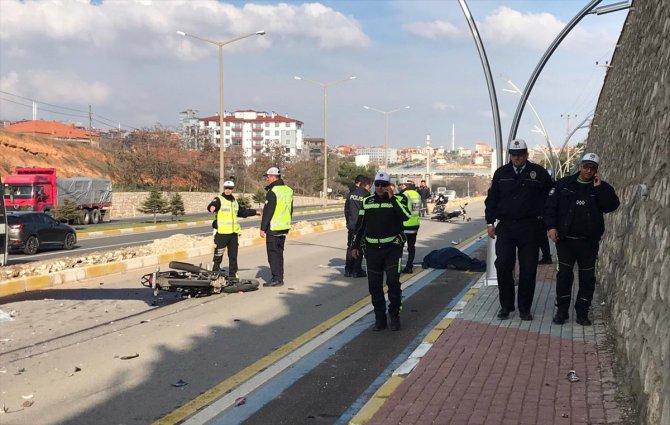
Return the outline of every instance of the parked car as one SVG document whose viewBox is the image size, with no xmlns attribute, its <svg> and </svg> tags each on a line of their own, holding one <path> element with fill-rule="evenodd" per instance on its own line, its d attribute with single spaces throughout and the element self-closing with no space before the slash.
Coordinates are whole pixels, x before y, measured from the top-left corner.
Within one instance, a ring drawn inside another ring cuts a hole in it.
<svg viewBox="0 0 670 425">
<path fill-rule="evenodd" d="M 67 250 L 74 248 L 77 241 L 77 236 L 74 228 L 66 224 L 59 222 L 46 213 L 36 212 L 7 212 L 8 238 L 8 246 L 9 250 L 23 250 L 24 253 L 30 255 L 35 254 L 40 248 L 53 247 L 61 247 Z"/>
</svg>

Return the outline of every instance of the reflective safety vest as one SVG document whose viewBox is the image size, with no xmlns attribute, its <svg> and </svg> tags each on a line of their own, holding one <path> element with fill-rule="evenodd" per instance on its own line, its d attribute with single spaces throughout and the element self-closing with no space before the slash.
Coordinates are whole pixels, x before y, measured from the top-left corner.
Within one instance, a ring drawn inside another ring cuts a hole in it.
<svg viewBox="0 0 670 425">
<path fill-rule="evenodd" d="M 420 194 L 415 190 L 412 189 L 401 192 L 409 201 L 409 208 L 411 215 L 410 219 L 409 219 L 402 224 L 405 228 L 412 227 L 418 228 L 420 225 L 420 218 L 421 198 Z"/>
<path fill-rule="evenodd" d="M 292 217 L 291 216 L 291 211 L 293 192 L 291 188 L 285 185 L 277 185 L 272 187 L 272 191 L 276 197 L 276 205 L 270 224 L 270 230 L 275 231 L 290 230 Z"/>
<path fill-rule="evenodd" d="M 220 201 L 220 207 L 217 213 L 217 233 L 222 234 L 228 234 L 239 233 L 241 230 L 237 215 L 239 210 L 239 205 L 237 200 L 230 201 L 219 194 L 218 198 Z"/>
</svg>

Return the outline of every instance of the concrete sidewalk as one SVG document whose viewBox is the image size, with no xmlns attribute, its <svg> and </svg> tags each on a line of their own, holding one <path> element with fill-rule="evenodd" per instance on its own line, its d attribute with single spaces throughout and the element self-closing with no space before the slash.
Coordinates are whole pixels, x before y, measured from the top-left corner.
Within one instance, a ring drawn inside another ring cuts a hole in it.
<svg viewBox="0 0 670 425">
<path fill-rule="evenodd" d="M 499 307 L 497 287 L 476 285 L 464 296 L 459 310 L 458 305 L 426 338 L 430 349 L 409 369 L 400 367 L 353 419 L 350 424 L 452 424 L 456 425 L 475 424 L 625 424 L 623 410 L 616 400 L 617 384 L 613 374 L 612 357 L 605 344 L 605 330 L 598 293 L 594 299 L 592 313 L 593 326 L 583 327 L 575 323 L 573 309 L 569 322 L 561 326 L 552 323 L 556 273 L 554 265 L 538 266 L 537 284 L 533 306 L 534 321 L 520 321 L 517 310 L 508 321 L 495 318 Z M 579 380 L 573 383 L 567 377 L 569 370 L 575 370 Z"/>
</svg>

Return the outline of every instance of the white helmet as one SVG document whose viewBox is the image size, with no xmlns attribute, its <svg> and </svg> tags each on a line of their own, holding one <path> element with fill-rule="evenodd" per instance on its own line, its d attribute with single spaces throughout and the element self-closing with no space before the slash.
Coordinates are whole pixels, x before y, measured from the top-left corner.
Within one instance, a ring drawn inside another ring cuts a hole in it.
<svg viewBox="0 0 670 425">
<path fill-rule="evenodd" d="M 224 182 L 223 187 L 226 188 L 234 188 L 235 186 L 234 182 L 230 180 L 228 180 Z"/>
<path fill-rule="evenodd" d="M 511 142 L 511 143 L 508 150 L 509 154 L 522 154 L 527 152 L 527 146 L 525 141 L 521 139 L 516 139 Z"/>
<path fill-rule="evenodd" d="M 581 164 L 592 164 L 596 166 L 598 166 L 600 162 L 600 159 L 598 155 L 594 153 L 587 153 L 582 157 L 581 162 Z"/>
<path fill-rule="evenodd" d="M 379 171 L 376 175 L 374 181 L 376 182 L 378 181 L 383 182 L 390 183 L 390 177 L 388 173 L 384 171 Z"/>
</svg>

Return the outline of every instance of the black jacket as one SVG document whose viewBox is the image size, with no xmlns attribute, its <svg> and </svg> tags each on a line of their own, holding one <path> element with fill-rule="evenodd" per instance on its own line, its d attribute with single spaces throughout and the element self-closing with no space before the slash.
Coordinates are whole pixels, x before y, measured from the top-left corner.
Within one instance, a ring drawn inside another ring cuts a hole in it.
<svg viewBox="0 0 670 425">
<path fill-rule="evenodd" d="M 364 198 L 370 195 L 369 191 L 362 187 L 358 187 L 354 186 L 347 196 L 344 207 L 344 213 L 346 221 L 346 227 L 350 230 L 355 230 L 359 215 L 359 212 L 362 207 L 362 203 Z"/>
<path fill-rule="evenodd" d="M 279 179 L 265 187 L 266 192 L 266 201 L 263 209 L 260 230 L 264 231 L 267 235 L 287 234 L 290 230 L 284 230 L 274 231 L 270 229 L 270 223 L 276 208 L 277 200 L 276 196 L 272 189 L 274 186 L 285 185 L 282 179 Z M 293 214 L 293 203 L 290 207 L 291 217 Z"/>
<path fill-rule="evenodd" d="M 542 166 L 527 161 L 521 174 L 517 176 L 513 166 L 511 162 L 499 168 L 495 171 L 485 203 L 485 215 L 486 223 L 492 224 L 497 220 L 515 220 L 542 217 L 547 196 L 552 186 L 552 181 L 547 171 Z"/>
<path fill-rule="evenodd" d="M 430 190 L 427 186 L 422 186 L 424 187 L 419 186 L 416 190 L 420 195 L 422 200 L 426 200 L 430 198 L 431 197 L 431 193 Z"/>
<path fill-rule="evenodd" d="M 551 191 L 546 203 L 544 218 L 547 229 L 557 228 L 559 240 L 564 238 L 569 230 L 573 219 L 577 188 L 581 183 L 577 182 L 578 173 L 563 178 L 556 182 L 555 188 Z M 604 219 L 603 214 L 611 212 L 617 209 L 620 202 L 612 186 L 601 180 L 601 184 L 596 188 L 592 182 L 588 184 L 590 195 L 589 209 L 587 210 L 589 239 L 599 241 L 604 232 Z"/>
<path fill-rule="evenodd" d="M 412 215 L 403 204 L 403 195 L 394 195 L 390 199 L 386 193 L 382 198 L 375 193 L 365 198 L 363 202 L 365 205 L 372 204 L 391 204 L 390 208 L 374 208 L 364 209 L 364 214 L 360 215 L 356 227 L 356 233 L 352 245 L 353 248 L 359 249 L 363 238 L 368 237 L 379 239 L 397 236 L 404 238 L 404 233 L 403 222 L 409 219 Z"/>
</svg>

